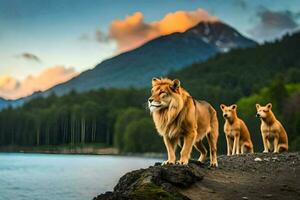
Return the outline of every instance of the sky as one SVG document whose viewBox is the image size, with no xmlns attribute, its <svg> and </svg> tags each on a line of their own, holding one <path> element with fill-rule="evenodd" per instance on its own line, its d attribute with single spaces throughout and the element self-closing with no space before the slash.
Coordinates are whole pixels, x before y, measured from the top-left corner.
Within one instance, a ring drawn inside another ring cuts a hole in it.
<svg viewBox="0 0 300 200">
<path fill-rule="evenodd" d="M 287 32 L 299 30 L 300 18 L 300 0 L 294 0 L 196 0 L 70 0 L 0 0 L 0 96 L 9 99 L 14 99 L 29 95 L 36 91 L 43 91 L 54 85 L 68 80 L 85 70 L 93 68 L 97 64 L 106 59 L 139 46 L 156 37 L 174 32 L 182 32 L 202 21 L 213 21 L 220 20 L 232 26 L 244 35 L 261 43 L 279 38 Z"/>
</svg>

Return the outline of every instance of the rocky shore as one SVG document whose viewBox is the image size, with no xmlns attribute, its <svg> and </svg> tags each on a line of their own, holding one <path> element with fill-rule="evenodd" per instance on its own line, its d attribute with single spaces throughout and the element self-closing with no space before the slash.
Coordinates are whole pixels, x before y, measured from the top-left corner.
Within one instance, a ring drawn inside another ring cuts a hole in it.
<svg viewBox="0 0 300 200">
<path fill-rule="evenodd" d="M 142 169 L 130 172 L 121 177 L 117 185 L 115 186 L 113 191 L 98 195 L 94 200 L 127 200 L 131 199 L 135 200 L 175 199 L 179 200 L 192 199 L 208 199 L 212 200 L 231 199 L 289 199 L 293 200 L 300 199 L 300 152 L 276 154 L 271 153 L 265 154 L 259 153 L 236 156 L 218 156 L 219 168 L 210 168 L 208 163 L 202 164 L 193 160 L 186 166 L 173 165 L 163 166 L 158 163 L 146 169 Z"/>
</svg>

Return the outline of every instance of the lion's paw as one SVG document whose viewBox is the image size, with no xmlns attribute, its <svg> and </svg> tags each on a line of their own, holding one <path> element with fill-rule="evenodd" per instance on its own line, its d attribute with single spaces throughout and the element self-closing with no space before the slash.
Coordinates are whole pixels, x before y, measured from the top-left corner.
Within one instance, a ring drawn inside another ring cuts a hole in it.
<svg viewBox="0 0 300 200">
<path fill-rule="evenodd" d="M 176 162 L 176 164 L 183 165 L 187 165 L 188 164 L 188 160 L 180 160 Z"/>
<path fill-rule="evenodd" d="M 218 167 L 218 163 L 216 162 L 212 162 L 211 164 L 210 162 L 210 167 L 217 168 Z"/>
<path fill-rule="evenodd" d="M 167 161 L 162 162 L 162 165 L 168 165 L 175 164 L 175 161 L 165 160 Z"/>
<path fill-rule="evenodd" d="M 205 163 L 206 158 L 204 157 L 201 157 L 197 160 L 200 161 L 198 162 Z"/>
</svg>

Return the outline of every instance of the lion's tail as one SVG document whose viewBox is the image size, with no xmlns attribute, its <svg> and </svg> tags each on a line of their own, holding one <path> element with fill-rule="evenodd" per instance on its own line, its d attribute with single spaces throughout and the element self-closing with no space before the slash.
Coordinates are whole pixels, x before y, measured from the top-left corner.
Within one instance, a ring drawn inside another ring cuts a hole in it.
<svg viewBox="0 0 300 200">
<path fill-rule="evenodd" d="M 217 114 L 216 110 L 210 105 L 209 110 L 211 117 L 211 121 L 210 119 L 211 125 L 211 131 L 212 135 L 213 135 L 218 138 L 219 132 L 219 125 L 218 121 Z"/>
<path fill-rule="evenodd" d="M 178 144 L 179 148 L 182 148 L 183 144 L 183 138 L 179 138 L 178 141 L 177 146 Z"/>
<path fill-rule="evenodd" d="M 217 117 L 217 113 L 215 109 L 210 105 L 209 109 L 211 121 L 210 119 L 210 128 L 211 128 L 208 139 L 210 144 L 210 152 L 211 166 L 218 166 L 217 157 L 217 144 L 219 133 L 219 126 Z"/>
</svg>

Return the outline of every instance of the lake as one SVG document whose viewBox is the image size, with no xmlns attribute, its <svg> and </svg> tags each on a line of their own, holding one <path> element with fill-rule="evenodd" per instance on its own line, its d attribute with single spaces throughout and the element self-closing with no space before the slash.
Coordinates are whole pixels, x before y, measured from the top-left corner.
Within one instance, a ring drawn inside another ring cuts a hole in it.
<svg viewBox="0 0 300 200">
<path fill-rule="evenodd" d="M 121 176 L 130 171 L 136 169 L 145 168 L 161 160 L 147 158 L 119 156 L 80 155 L 45 154 L 33 154 L 11 153 L 0 153 L 0 200 L 16 199 L 21 200 L 51 200 L 55 199 L 64 200 L 87 200 L 91 199 L 98 194 L 112 189 L 118 181 Z"/>
</svg>

